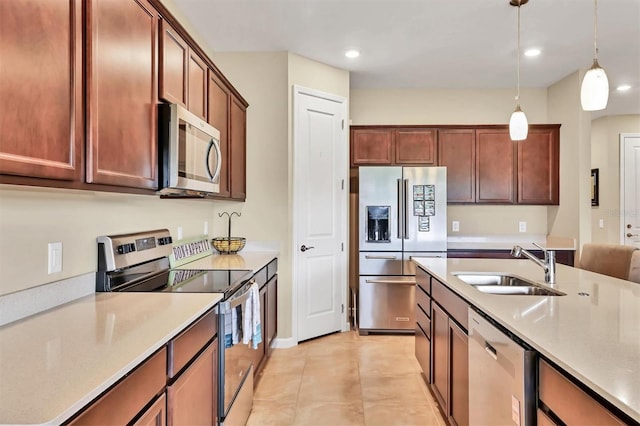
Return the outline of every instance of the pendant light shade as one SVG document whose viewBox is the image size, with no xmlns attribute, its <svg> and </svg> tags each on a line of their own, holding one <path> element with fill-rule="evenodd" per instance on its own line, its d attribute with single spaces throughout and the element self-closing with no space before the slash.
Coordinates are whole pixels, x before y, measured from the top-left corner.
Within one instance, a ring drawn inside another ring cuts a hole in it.
<svg viewBox="0 0 640 426">
<path fill-rule="evenodd" d="M 528 133 L 528 121 L 523 111 L 521 110 L 519 104 L 513 113 L 512 113 L 509 124 L 509 131 L 511 140 L 516 141 L 526 140 Z"/>
<path fill-rule="evenodd" d="M 594 0 L 594 59 L 592 67 L 586 73 L 582 82 L 581 89 L 581 104 L 584 111 L 598 111 L 606 108 L 608 101 L 609 89 L 608 79 L 605 70 L 598 64 L 597 31 L 597 0 Z"/>
<path fill-rule="evenodd" d="M 509 132 L 511 140 L 516 141 L 526 140 L 528 133 L 528 121 L 524 112 L 521 110 L 519 101 L 520 97 L 520 7 L 528 2 L 528 0 L 510 0 L 509 4 L 518 8 L 517 11 L 517 98 L 516 96 L 517 104 L 515 110 L 512 114 L 509 123 Z"/>
</svg>

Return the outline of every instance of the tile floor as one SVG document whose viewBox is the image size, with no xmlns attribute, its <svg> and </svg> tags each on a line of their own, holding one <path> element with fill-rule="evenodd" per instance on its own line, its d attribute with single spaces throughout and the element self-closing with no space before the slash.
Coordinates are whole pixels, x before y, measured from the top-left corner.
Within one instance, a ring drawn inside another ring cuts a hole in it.
<svg viewBox="0 0 640 426">
<path fill-rule="evenodd" d="M 445 422 L 439 414 L 437 407 L 420 374 L 420 368 L 414 356 L 414 337 L 377 335 L 361 336 L 355 331 L 330 335 L 302 343 L 292 348 L 274 350 L 263 371 L 255 390 L 253 409 L 248 421 L 247 426 L 326 425 L 336 426 L 351 425 L 368 425 L 444 426 Z"/>
</svg>

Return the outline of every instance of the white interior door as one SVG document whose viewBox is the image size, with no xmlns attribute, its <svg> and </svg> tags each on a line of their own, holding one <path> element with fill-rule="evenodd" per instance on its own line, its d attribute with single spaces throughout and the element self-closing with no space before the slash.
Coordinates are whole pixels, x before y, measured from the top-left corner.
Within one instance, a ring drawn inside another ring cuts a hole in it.
<svg viewBox="0 0 640 426">
<path fill-rule="evenodd" d="M 294 197 L 293 205 L 294 227 L 293 255 L 294 267 L 294 301 L 297 301 L 297 315 L 294 307 L 294 325 L 297 319 L 297 340 L 301 341 L 336 331 L 346 329 L 345 307 L 347 291 L 347 258 L 348 183 L 347 178 L 348 162 L 348 143 L 346 127 L 347 106 L 346 99 L 312 90 L 294 86 Z"/>
<path fill-rule="evenodd" d="M 640 249 L 640 134 L 620 134 L 621 167 L 621 210 L 623 213 L 621 220 L 621 242 L 626 245 L 634 246 Z"/>
</svg>

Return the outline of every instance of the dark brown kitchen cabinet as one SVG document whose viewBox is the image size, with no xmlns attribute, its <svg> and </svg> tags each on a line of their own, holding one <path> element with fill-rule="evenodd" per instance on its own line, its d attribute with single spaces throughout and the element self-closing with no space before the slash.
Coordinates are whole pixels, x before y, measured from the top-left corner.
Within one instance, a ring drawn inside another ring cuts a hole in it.
<svg viewBox="0 0 640 426">
<path fill-rule="evenodd" d="M 166 395 L 163 393 L 153 404 L 152 406 L 147 409 L 135 423 L 133 423 L 133 426 L 162 426 L 166 425 Z"/>
<path fill-rule="evenodd" d="M 187 105 L 187 76 L 189 61 L 189 47 L 182 37 L 178 33 L 166 20 L 160 18 L 159 81 L 159 97 L 167 102 L 179 104 L 186 107 Z"/>
<path fill-rule="evenodd" d="M 515 202 L 515 184 L 516 180 L 515 169 L 515 144 L 510 138 L 508 129 L 477 129 L 476 134 L 476 203 L 488 203 L 511 204 Z"/>
<path fill-rule="evenodd" d="M 204 120 L 207 119 L 206 111 L 207 105 L 207 78 L 208 80 L 207 66 L 202 58 L 201 58 L 193 51 L 189 51 L 188 76 L 188 91 L 187 106 L 189 110 Z"/>
<path fill-rule="evenodd" d="M 437 161 L 437 150 L 438 140 L 437 129 L 403 129 L 401 130 L 395 130 L 395 164 L 402 165 L 406 164 L 421 165 L 436 165 Z"/>
<path fill-rule="evenodd" d="M 215 403 L 217 392 L 215 373 L 215 367 L 217 363 L 217 339 L 214 339 L 206 348 L 178 378 L 174 383 L 167 387 L 168 408 L 167 413 L 167 425 L 215 425 L 217 416 L 217 407 Z"/>
<path fill-rule="evenodd" d="M 465 331 L 453 321 L 450 318 L 449 322 L 450 356 L 449 361 L 450 369 L 449 373 L 451 394 L 450 395 L 449 419 L 451 424 L 462 426 L 469 424 L 469 409 L 468 382 L 469 378 L 468 369 L 468 337 Z"/>
<path fill-rule="evenodd" d="M 449 352 L 449 342 L 448 335 L 449 331 L 448 316 L 437 304 L 432 304 L 431 315 L 431 324 L 432 328 L 431 335 L 432 354 L 431 358 L 432 366 L 432 376 L 431 381 L 432 385 L 432 389 L 440 406 L 445 414 L 448 412 L 449 388 L 448 362 Z"/>
<path fill-rule="evenodd" d="M 431 306 L 430 289 L 431 287 L 429 275 L 420 268 L 416 268 L 416 284 L 415 293 L 416 305 L 415 316 L 416 320 L 415 337 L 415 355 L 421 367 L 426 382 L 431 384 Z"/>
<path fill-rule="evenodd" d="M 145 0 L 91 0 L 87 2 L 87 26 L 87 105 L 88 136 L 87 145 L 87 182 L 109 185 L 157 189 L 157 67 L 157 11 Z"/>
<path fill-rule="evenodd" d="M 476 176 L 475 172 L 476 168 L 475 160 L 476 156 L 476 141 L 474 129 L 440 129 L 438 133 L 438 165 L 447 167 L 447 203 L 474 203 L 476 199 Z"/>
<path fill-rule="evenodd" d="M 83 13 L 81 0 L 54 1 L 22 0 L 20 1 L 0 1 L 0 126 L 2 133 L 0 144 L 0 174 L 72 181 L 82 180 L 84 175 L 84 147 L 82 45 L 82 25 Z"/>
<path fill-rule="evenodd" d="M 230 127 L 229 132 L 230 138 L 229 142 L 230 188 L 230 195 L 231 199 L 244 201 L 246 197 L 246 106 L 237 96 L 232 96 L 230 104 Z"/>
<path fill-rule="evenodd" d="M 230 197 L 230 185 L 229 162 L 230 147 L 229 146 L 229 120 L 230 116 L 229 112 L 231 95 L 229 90 L 220 77 L 211 70 L 209 70 L 208 93 L 208 122 L 220 132 L 220 147 L 223 160 L 221 164 L 220 175 L 220 182 L 219 197 Z"/>
<path fill-rule="evenodd" d="M 559 204 L 559 124 L 530 129 L 526 140 L 515 143 L 517 151 L 517 204 L 532 204 L 555 205 Z"/>
<path fill-rule="evenodd" d="M 391 165 L 393 162 L 394 134 L 392 130 L 388 129 L 357 129 L 352 127 L 351 132 L 351 166 L 366 165 Z"/>
</svg>

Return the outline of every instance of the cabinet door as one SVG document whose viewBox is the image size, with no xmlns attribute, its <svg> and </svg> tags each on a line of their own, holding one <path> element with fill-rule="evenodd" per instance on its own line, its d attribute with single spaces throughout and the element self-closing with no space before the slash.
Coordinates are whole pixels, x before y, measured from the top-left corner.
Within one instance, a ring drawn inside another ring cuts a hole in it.
<svg viewBox="0 0 640 426">
<path fill-rule="evenodd" d="M 277 336 L 277 287 L 278 285 L 277 276 L 275 276 L 268 282 L 267 293 L 267 314 L 266 318 L 267 328 L 267 346 L 266 348 L 267 354 L 270 354 L 272 341 Z"/>
<path fill-rule="evenodd" d="M 391 165 L 393 160 L 394 132 L 388 129 L 355 129 L 351 131 L 351 163 L 353 166 L 362 165 Z"/>
<path fill-rule="evenodd" d="M 239 200 L 245 200 L 246 196 L 246 107 L 233 95 L 230 104 L 230 188 L 231 198 Z"/>
<path fill-rule="evenodd" d="M 559 205 L 559 128 L 555 125 L 553 128 L 535 129 L 530 129 L 526 140 L 517 143 L 517 180 L 518 184 L 517 201 L 521 204 L 540 204 Z"/>
<path fill-rule="evenodd" d="M 514 203 L 515 161 L 515 144 L 510 138 L 508 129 L 477 129 L 476 134 L 476 203 Z"/>
<path fill-rule="evenodd" d="M 454 322 L 449 319 L 450 345 L 450 356 L 449 360 L 450 364 L 449 372 L 450 378 L 450 395 L 449 412 L 450 422 L 452 425 L 465 426 L 469 424 L 469 400 L 468 377 L 468 335 Z"/>
<path fill-rule="evenodd" d="M 186 369 L 173 384 L 167 387 L 168 406 L 167 411 L 167 425 L 212 425 L 216 423 L 215 414 L 216 404 L 214 399 L 216 395 L 214 377 L 217 354 L 217 338 L 204 350 L 191 366 Z"/>
<path fill-rule="evenodd" d="M 437 131 L 434 129 L 409 129 L 405 130 L 395 130 L 395 164 L 435 165 L 436 161 Z"/>
<path fill-rule="evenodd" d="M 208 75 L 207 74 L 207 67 L 204 61 L 194 52 L 190 51 L 189 55 L 188 72 L 188 93 L 187 106 L 189 110 L 204 120 L 206 120 L 207 84 Z"/>
<path fill-rule="evenodd" d="M 82 57 L 82 0 L 61 1 L 21 0 L 22 1 L 0 1 L 0 126 L 2 133 L 0 148 L 0 173 L 23 176 L 67 180 L 82 180 L 84 135 L 82 90 L 83 86 Z"/>
<path fill-rule="evenodd" d="M 219 195 L 222 197 L 230 197 L 229 148 L 229 117 L 230 95 L 229 90 L 220 78 L 211 70 L 209 70 L 208 95 L 208 122 L 220 132 L 220 147 L 222 156 L 222 160 L 220 172 L 220 186 Z"/>
<path fill-rule="evenodd" d="M 432 354 L 431 358 L 432 366 L 431 370 L 432 388 L 437 399 L 445 414 L 448 415 L 449 393 L 449 375 L 448 371 L 449 357 L 449 322 L 447 314 L 436 304 L 432 302 L 432 307 L 431 324 L 432 328 L 431 337 L 431 345 Z"/>
<path fill-rule="evenodd" d="M 438 165 L 447 167 L 447 203 L 471 203 L 475 202 L 475 177 L 475 168 L 476 142 L 474 129 L 441 129 L 438 134 Z"/>
<path fill-rule="evenodd" d="M 156 76 L 157 16 L 155 11 L 146 0 L 89 0 L 88 35 L 90 39 L 87 57 L 89 81 L 87 85 L 88 109 L 87 181 L 91 183 L 157 189 L 157 85 Z"/>
<path fill-rule="evenodd" d="M 133 422 L 133 426 L 164 426 L 166 423 L 166 397 L 164 392 L 156 401 L 151 407 L 150 406 L 134 424 Z"/>
<path fill-rule="evenodd" d="M 159 95 L 162 99 L 172 103 L 176 103 L 186 107 L 187 101 L 187 74 L 189 55 L 189 47 L 176 31 L 164 20 L 160 20 L 160 46 L 159 87 Z"/>
</svg>

